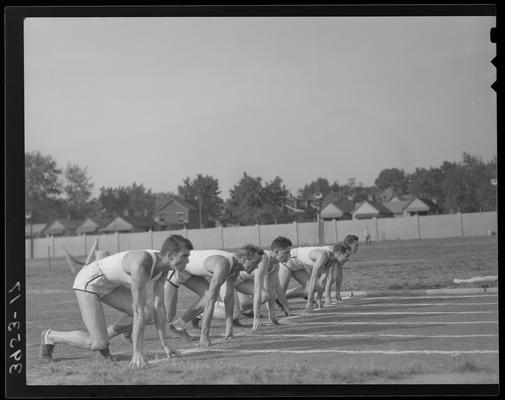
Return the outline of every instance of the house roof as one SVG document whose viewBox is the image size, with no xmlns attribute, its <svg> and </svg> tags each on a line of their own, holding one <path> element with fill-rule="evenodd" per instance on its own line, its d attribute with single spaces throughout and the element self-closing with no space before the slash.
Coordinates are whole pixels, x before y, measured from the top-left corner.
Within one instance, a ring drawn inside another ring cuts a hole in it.
<svg viewBox="0 0 505 400">
<path fill-rule="evenodd" d="M 85 233 L 94 232 L 98 229 L 103 228 L 109 224 L 113 219 L 111 218 L 104 219 L 102 218 L 89 217 L 77 228 L 77 232 L 81 233 Z M 84 226 L 85 224 L 88 220 L 94 223 L 97 226 Z"/>
<path fill-rule="evenodd" d="M 178 203 L 185 208 L 189 210 L 195 210 L 197 209 L 187 202 L 183 200 L 174 198 L 172 198 L 168 201 L 157 210 L 156 213 L 158 213 L 160 212 L 170 204 L 174 202 L 176 202 Z"/>
<path fill-rule="evenodd" d="M 328 204 L 332 204 L 338 208 L 345 213 L 350 213 L 352 212 L 354 208 L 352 204 L 351 206 L 351 203 L 347 203 L 344 201 L 331 201 L 327 203 L 326 203 L 323 208 L 327 206 Z"/>
<path fill-rule="evenodd" d="M 109 232 L 117 230 L 117 224 L 113 222 L 120 219 L 130 224 L 132 227 L 143 228 L 153 228 L 156 226 L 156 222 L 152 219 L 148 217 L 124 216 L 117 216 L 110 221 L 105 227 L 100 229 L 100 232 Z M 112 227 L 108 228 L 112 223 Z"/>
<path fill-rule="evenodd" d="M 374 208 L 381 214 L 388 215 L 392 215 L 392 212 L 386 207 L 382 204 L 380 203 L 367 200 L 363 200 L 363 201 L 357 204 L 353 210 L 352 213 L 353 214 L 365 203 L 367 203 Z"/>
<path fill-rule="evenodd" d="M 30 235 L 31 232 L 33 232 L 33 234 L 39 234 L 45 229 L 47 225 L 46 223 L 41 223 L 43 224 L 32 224 L 30 227 L 30 224 L 26 224 L 25 227 L 25 235 Z"/>
<path fill-rule="evenodd" d="M 410 207 L 411 204 L 414 203 L 415 200 L 418 200 L 425 204 L 430 210 L 436 210 L 437 208 L 436 204 L 431 201 L 431 200 L 424 198 L 420 198 L 416 197 L 410 201 L 408 209 L 413 212 L 417 211 L 421 211 L 423 209 L 419 209 L 415 207 Z"/>
<path fill-rule="evenodd" d="M 384 206 L 394 214 L 399 214 L 403 213 L 403 212 L 412 201 L 413 200 L 401 200 L 399 201 L 393 201 L 382 203 L 383 207 Z"/>
<path fill-rule="evenodd" d="M 75 230 L 85 221 L 81 220 L 55 219 L 57 220 L 52 221 L 45 230 L 45 233 L 49 234 L 62 232 L 65 230 Z M 57 223 L 62 224 L 63 228 L 56 226 L 52 226 L 56 224 Z"/>
<path fill-rule="evenodd" d="M 349 214 L 352 212 L 353 208 L 344 202 L 341 202 L 329 201 L 322 207 L 321 214 L 324 218 L 331 218 L 340 217 L 344 214 Z M 332 210 L 329 206 L 331 205 L 342 212 L 340 213 L 342 214 L 336 213 L 338 212 Z"/>
<path fill-rule="evenodd" d="M 157 224 L 156 223 L 152 218 L 146 217 L 126 216 L 121 216 L 122 219 L 128 222 L 133 226 L 138 227 L 153 227 Z"/>
</svg>

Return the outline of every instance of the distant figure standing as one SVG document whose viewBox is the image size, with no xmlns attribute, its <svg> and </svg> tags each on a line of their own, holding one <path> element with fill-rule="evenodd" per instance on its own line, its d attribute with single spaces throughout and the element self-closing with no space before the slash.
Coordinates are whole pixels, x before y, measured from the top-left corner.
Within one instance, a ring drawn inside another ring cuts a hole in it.
<svg viewBox="0 0 505 400">
<path fill-rule="evenodd" d="M 371 235 L 368 229 L 369 228 L 365 228 L 364 233 L 365 243 L 366 245 L 370 245 L 371 243 Z"/>
</svg>

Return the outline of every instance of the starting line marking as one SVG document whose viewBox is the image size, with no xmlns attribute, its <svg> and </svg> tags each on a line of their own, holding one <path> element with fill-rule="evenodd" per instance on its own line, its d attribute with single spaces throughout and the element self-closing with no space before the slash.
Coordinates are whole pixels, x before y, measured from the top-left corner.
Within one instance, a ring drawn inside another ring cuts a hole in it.
<svg viewBox="0 0 505 400">
<path fill-rule="evenodd" d="M 445 315 L 456 314 L 491 314 L 499 312 L 497 311 L 454 311 L 456 312 L 448 311 L 438 311 L 416 312 L 318 312 L 307 314 L 297 315 L 289 317 L 283 317 L 283 320 L 295 319 L 296 318 L 305 317 L 337 315 L 401 315 L 422 315 L 441 314 Z"/>
<path fill-rule="evenodd" d="M 434 296 L 400 296 L 378 297 L 352 296 L 347 297 L 347 299 L 368 300 L 392 299 L 435 299 L 439 298 L 444 299 L 470 298 L 485 297 L 497 297 L 497 294 L 476 294 L 474 295 L 448 295 L 444 296 L 440 295 Z"/>
<path fill-rule="evenodd" d="M 224 353 L 261 354 L 278 353 L 307 354 L 314 353 L 332 353 L 355 354 L 382 354 L 391 355 L 414 354 L 439 354 L 448 355 L 471 354 L 498 354 L 498 350 L 446 350 L 448 351 L 440 350 L 351 350 L 329 349 L 300 350 L 288 349 L 284 350 L 280 349 L 258 349 L 254 350 L 236 349 L 204 349 L 193 348 L 191 349 L 180 350 L 180 354 L 209 353 L 217 352 Z M 167 358 L 149 360 L 150 363 L 156 363 L 166 361 Z"/>
<path fill-rule="evenodd" d="M 331 306 L 346 307 L 352 308 L 359 307 L 393 307 L 428 306 L 469 306 L 492 305 L 498 305 L 498 302 L 483 303 L 485 302 L 479 303 L 419 303 L 386 303 L 380 304 L 382 303 L 374 304 L 352 304 L 339 302 L 337 303 L 332 303 Z M 330 305 L 325 306 L 325 308 L 329 308 Z"/>
<path fill-rule="evenodd" d="M 460 322 L 450 321 L 424 321 L 418 322 L 412 321 L 408 322 L 404 321 L 390 322 L 379 322 L 371 321 L 373 322 L 359 321 L 348 321 L 342 322 L 305 322 L 297 323 L 287 322 L 286 326 L 287 325 L 297 326 L 312 325 L 377 325 L 431 325 L 458 324 L 462 325 L 469 324 L 498 324 L 498 321 L 464 321 Z"/>
<path fill-rule="evenodd" d="M 247 337 L 259 337 L 263 338 L 288 337 L 297 337 L 320 338 L 354 338 L 358 337 L 363 338 L 388 337 L 401 338 L 463 338 L 486 337 L 498 337 L 498 334 L 479 334 L 457 335 L 433 335 L 411 334 L 372 334 L 374 335 L 366 334 L 298 334 L 294 333 L 292 334 L 258 334 L 254 335 L 248 334 L 237 334 L 234 336 Z"/>
</svg>

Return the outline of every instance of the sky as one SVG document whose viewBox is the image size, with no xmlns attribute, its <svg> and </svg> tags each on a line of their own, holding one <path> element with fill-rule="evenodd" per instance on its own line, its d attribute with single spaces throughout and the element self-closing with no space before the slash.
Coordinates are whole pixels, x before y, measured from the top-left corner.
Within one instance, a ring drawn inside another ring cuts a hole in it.
<svg viewBox="0 0 505 400">
<path fill-rule="evenodd" d="M 490 62 L 497 52 L 494 44 L 489 41 L 489 30 L 496 25 L 495 17 L 252 17 L 208 18 L 25 18 L 25 151 L 36 151 L 53 156 L 62 168 L 70 163 L 85 167 L 94 184 L 94 195 L 102 187 L 126 186 L 136 182 L 155 192 L 175 191 L 185 177 L 194 178 L 199 173 L 217 178 L 224 198 L 245 173 L 270 181 L 279 175 L 292 193 L 319 177 L 344 184 L 351 177 L 370 187 L 383 168 L 398 168 L 412 173 L 416 167 L 437 167 L 444 161 L 460 161 L 465 151 L 489 160 L 497 153 L 496 94 L 489 86 L 496 80 L 496 69 Z"/>
</svg>

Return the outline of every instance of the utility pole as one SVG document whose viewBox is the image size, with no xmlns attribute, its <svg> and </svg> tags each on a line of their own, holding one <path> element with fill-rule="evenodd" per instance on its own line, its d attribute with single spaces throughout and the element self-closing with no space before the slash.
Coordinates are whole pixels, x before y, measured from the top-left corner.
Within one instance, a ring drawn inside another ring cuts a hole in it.
<svg viewBox="0 0 505 400">
<path fill-rule="evenodd" d="M 30 258 L 33 259 L 34 257 L 34 249 L 33 232 L 32 213 L 30 210 L 29 212 L 25 213 L 25 219 L 30 221 Z"/>
<path fill-rule="evenodd" d="M 202 221 L 202 193 L 200 188 L 198 192 L 199 206 L 199 226 L 201 230 L 203 228 Z"/>
</svg>

